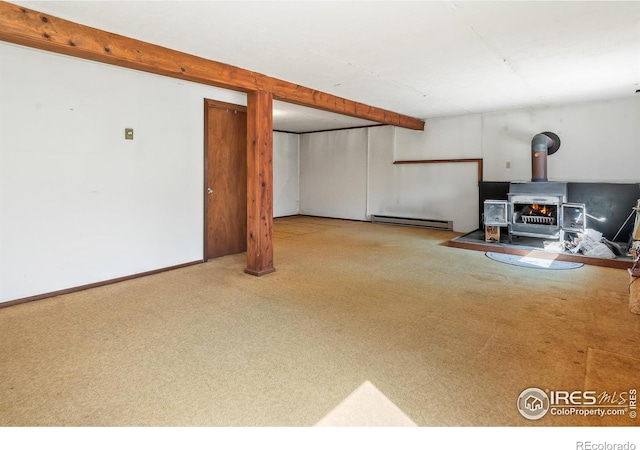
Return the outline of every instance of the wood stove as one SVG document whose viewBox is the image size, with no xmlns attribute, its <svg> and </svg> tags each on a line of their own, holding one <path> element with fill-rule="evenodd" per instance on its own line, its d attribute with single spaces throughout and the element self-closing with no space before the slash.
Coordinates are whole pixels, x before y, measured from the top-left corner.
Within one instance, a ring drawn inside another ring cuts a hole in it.
<svg viewBox="0 0 640 450">
<path fill-rule="evenodd" d="M 508 195 L 508 225 L 510 241 L 512 236 L 523 236 L 553 239 L 560 239 L 562 227 L 562 210 L 561 205 L 567 202 L 567 183 L 551 182 L 524 182 L 522 183 L 511 183 Z"/>
<path fill-rule="evenodd" d="M 532 140 L 532 175 L 531 182 L 513 182 L 509 184 L 508 200 L 485 200 L 483 219 L 485 226 L 508 226 L 509 242 L 516 236 L 564 240 L 564 232 L 584 232 L 587 215 L 584 204 L 572 203 L 567 203 L 568 191 L 568 184 L 561 182 L 549 182 L 547 178 L 547 156 L 556 152 L 560 146 L 560 139 L 554 132 L 544 132 L 534 136 Z M 567 220 L 562 220 L 565 215 Z"/>
<path fill-rule="evenodd" d="M 483 222 L 485 226 L 502 227 L 508 227 L 509 242 L 513 242 L 511 236 L 525 236 L 537 238 L 556 239 L 564 241 L 567 233 L 585 233 L 587 216 L 599 221 L 602 219 L 587 214 L 585 203 L 567 203 L 567 183 L 511 183 L 508 195 L 509 200 L 484 200 L 484 207 Z"/>
</svg>

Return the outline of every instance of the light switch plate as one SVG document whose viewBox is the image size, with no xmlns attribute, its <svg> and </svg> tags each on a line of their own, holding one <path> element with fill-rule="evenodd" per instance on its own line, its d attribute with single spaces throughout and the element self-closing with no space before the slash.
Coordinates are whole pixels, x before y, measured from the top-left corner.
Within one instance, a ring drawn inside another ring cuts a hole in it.
<svg viewBox="0 0 640 450">
<path fill-rule="evenodd" d="M 125 128 L 125 139 L 128 140 L 133 140 L 134 138 L 134 132 L 133 128 Z"/>
</svg>

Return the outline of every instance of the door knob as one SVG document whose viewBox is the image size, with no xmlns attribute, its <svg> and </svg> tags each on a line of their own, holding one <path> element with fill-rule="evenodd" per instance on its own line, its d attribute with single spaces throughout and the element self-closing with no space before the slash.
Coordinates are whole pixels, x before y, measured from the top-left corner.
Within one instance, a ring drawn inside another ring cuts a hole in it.
<svg viewBox="0 0 640 450">
<path fill-rule="evenodd" d="M 211 188 L 207 188 L 207 192 L 208 194 L 212 194 L 213 193 L 213 189 Z"/>
</svg>

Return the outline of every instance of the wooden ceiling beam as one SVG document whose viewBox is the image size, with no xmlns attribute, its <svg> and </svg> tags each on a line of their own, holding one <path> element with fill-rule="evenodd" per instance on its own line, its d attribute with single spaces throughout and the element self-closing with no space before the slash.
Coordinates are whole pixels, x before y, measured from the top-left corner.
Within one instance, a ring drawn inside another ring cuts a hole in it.
<svg viewBox="0 0 640 450">
<path fill-rule="evenodd" d="M 345 115 L 415 130 L 423 130 L 425 121 L 339 97 L 247 70 L 90 27 L 2 1 L 0 5 L 0 40 L 25 46 L 156 74 L 243 92 L 270 92 L 275 99 Z"/>
</svg>

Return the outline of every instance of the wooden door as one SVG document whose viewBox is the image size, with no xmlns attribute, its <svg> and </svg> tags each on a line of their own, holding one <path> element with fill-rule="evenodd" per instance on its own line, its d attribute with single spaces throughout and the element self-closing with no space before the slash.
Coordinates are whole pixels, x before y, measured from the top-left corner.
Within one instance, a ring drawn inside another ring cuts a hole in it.
<svg viewBox="0 0 640 450">
<path fill-rule="evenodd" d="M 205 104 L 205 229 L 204 246 L 205 260 L 225 255 L 243 252 L 247 249 L 247 118 L 245 107 L 206 99 Z"/>
</svg>

